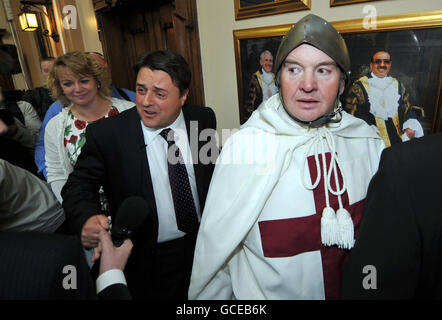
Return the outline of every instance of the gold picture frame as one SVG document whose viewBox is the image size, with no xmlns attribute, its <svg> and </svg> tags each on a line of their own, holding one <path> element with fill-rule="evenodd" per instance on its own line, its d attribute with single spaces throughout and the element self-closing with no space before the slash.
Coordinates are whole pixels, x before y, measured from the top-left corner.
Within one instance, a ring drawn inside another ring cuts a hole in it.
<svg viewBox="0 0 442 320">
<path fill-rule="evenodd" d="M 386 37 L 393 43 L 398 31 L 414 36 L 419 33 L 438 34 L 442 32 L 442 10 L 429 11 L 377 17 L 375 22 L 377 26 L 373 29 L 367 27 L 363 19 L 356 19 L 330 22 L 346 39 L 348 44 L 352 42 L 346 38 L 352 37 L 366 37 L 364 43 L 373 43 L 375 37 Z M 288 32 L 292 24 L 280 25 L 247 29 L 235 30 L 233 32 L 237 80 L 240 124 L 244 123 L 247 115 L 246 108 L 248 85 L 251 75 L 252 66 L 258 65 L 256 71 L 259 66 L 256 56 L 270 45 L 272 53 L 276 57 L 277 46 L 282 36 Z M 439 53 L 435 52 L 429 60 L 424 57 L 419 57 L 429 70 L 428 75 L 420 69 L 417 75 L 426 83 L 421 83 L 413 78 L 411 74 L 406 74 L 412 84 L 418 83 L 419 87 L 411 92 L 424 97 L 426 103 L 416 103 L 424 108 L 425 119 L 424 128 L 425 134 L 442 131 L 441 124 L 442 106 L 440 90 L 442 73 Z M 400 56 L 395 56 L 394 66 L 398 65 L 397 61 Z M 428 50 L 419 44 L 417 50 Z M 408 59 L 401 64 L 412 65 Z M 351 60 L 363 59 L 356 55 Z M 369 64 L 366 58 L 364 63 Z M 403 47 L 407 47 L 404 43 Z"/>
<path fill-rule="evenodd" d="M 436 96 L 435 109 L 435 113 L 433 119 L 432 127 L 432 131 L 433 133 L 442 131 L 442 58 L 441 60 L 438 81 Z"/>
<path fill-rule="evenodd" d="M 340 6 L 345 5 L 352 4 L 356 4 L 369 2 L 378 1 L 383 1 L 381 0 L 330 0 L 330 7 Z"/>
<path fill-rule="evenodd" d="M 265 0 L 260 3 L 252 5 L 244 6 L 241 5 L 241 0 L 234 0 L 235 14 L 235 20 L 245 19 L 278 14 L 297 11 L 306 10 L 311 9 L 311 0 L 272 0 L 274 1 Z"/>
</svg>

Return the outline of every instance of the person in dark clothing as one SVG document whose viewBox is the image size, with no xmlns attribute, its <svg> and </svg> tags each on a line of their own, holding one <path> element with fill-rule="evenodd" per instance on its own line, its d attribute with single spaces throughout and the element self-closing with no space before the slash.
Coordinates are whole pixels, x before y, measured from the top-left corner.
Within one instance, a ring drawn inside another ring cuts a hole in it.
<svg viewBox="0 0 442 320">
<path fill-rule="evenodd" d="M 50 95 L 50 91 L 45 85 L 26 91 L 24 94 L 22 100 L 28 102 L 33 106 L 37 113 L 41 121 L 43 121 L 45 114 L 49 107 L 54 101 Z M 47 57 L 40 61 L 41 72 L 46 82 L 48 73 L 55 59 L 54 57 Z"/>
<path fill-rule="evenodd" d="M 442 299 L 442 204 L 440 197 L 442 190 L 442 171 L 438 168 L 442 162 L 442 132 L 406 142 L 393 145 L 382 153 L 378 171 L 370 183 L 364 206 L 364 212 L 355 246 L 350 254 L 344 269 L 341 296 L 344 299 Z"/>
<path fill-rule="evenodd" d="M 0 159 L 3 159 L 15 165 L 25 169 L 35 174 L 37 173 L 37 169 L 33 161 L 33 155 L 35 142 L 41 122 L 35 110 L 29 103 L 22 101 L 15 101 L 17 97 L 13 99 L 8 95 L 4 96 L 0 86 Z"/>
</svg>

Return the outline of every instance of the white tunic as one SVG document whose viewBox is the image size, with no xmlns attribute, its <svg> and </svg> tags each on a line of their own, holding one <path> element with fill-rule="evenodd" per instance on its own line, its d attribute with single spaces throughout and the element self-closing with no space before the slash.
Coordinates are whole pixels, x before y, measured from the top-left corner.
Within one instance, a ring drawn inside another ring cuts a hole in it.
<svg viewBox="0 0 442 320">
<path fill-rule="evenodd" d="M 311 184 L 309 168 L 305 161 L 315 150 L 312 142 L 325 128 L 309 129 L 300 126 L 289 117 L 281 105 L 278 93 L 260 106 L 241 130 L 228 139 L 217 162 L 203 213 L 196 246 L 189 295 L 189 299 L 322 299 L 326 298 L 322 263 L 324 247 L 321 243 L 304 243 L 312 240 L 293 237 L 290 233 L 294 218 L 315 216 L 316 212 L 314 193 L 305 187 L 303 179 Z M 346 194 L 350 206 L 363 200 L 370 180 L 377 170 L 380 156 L 385 144 L 365 122 L 344 112 L 341 122 L 329 125 L 328 133 L 333 137 L 336 153 L 339 157 L 339 170 L 345 176 Z M 289 219 L 288 227 L 275 232 L 270 237 L 285 239 L 291 238 L 289 245 L 276 239 L 270 247 L 274 251 L 265 253 L 263 247 L 269 245 L 263 242 L 260 225 L 280 219 Z M 294 254 L 285 252 L 298 244 L 302 246 L 312 246 L 313 250 Z M 313 226 L 312 233 L 320 229 L 320 220 Z M 349 252 L 334 246 L 332 250 Z M 306 238 L 311 238 L 307 229 Z"/>
</svg>

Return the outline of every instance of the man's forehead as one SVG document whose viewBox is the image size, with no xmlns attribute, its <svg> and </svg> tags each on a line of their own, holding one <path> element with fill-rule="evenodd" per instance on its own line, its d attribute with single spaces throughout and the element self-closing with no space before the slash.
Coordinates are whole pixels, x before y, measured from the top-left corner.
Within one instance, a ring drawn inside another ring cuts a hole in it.
<svg viewBox="0 0 442 320">
<path fill-rule="evenodd" d="M 139 80 L 143 82 L 148 80 L 152 80 L 155 79 L 159 81 L 168 81 L 173 82 L 171 76 L 166 72 L 162 70 L 158 69 L 153 69 L 146 67 L 141 67 L 137 74 L 137 81 Z"/>
<path fill-rule="evenodd" d="M 384 51 L 379 51 L 375 53 L 373 57 L 374 59 L 377 58 L 390 58 L 390 54 L 388 52 Z"/>
<path fill-rule="evenodd" d="M 268 53 L 264 53 L 263 55 L 263 59 L 271 59 L 274 57 L 272 55 Z"/>
<path fill-rule="evenodd" d="M 333 61 L 334 61 L 328 54 L 319 48 L 310 44 L 306 43 L 303 43 L 298 46 L 292 49 L 288 55 L 287 55 L 286 59 L 290 57 L 291 56 L 295 56 L 301 54 L 305 54 L 306 51 L 314 52 L 318 55 L 324 57 L 322 58 L 327 58 Z"/>
<path fill-rule="evenodd" d="M 287 56 L 284 61 L 284 64 L 297 64 L 309 61 L 313 62 L 317 65 L 324 65 L 324 64 L 337 66 L 337 63 L 329 56 L 323 51 L 309 44 L 302 44 L 292 50 Z"/>
<path fill-rule="evenodd" d="M 171 90 L 172 87 L 179 89 L 177 85 L 173 81 L 170 75 L 166 72 L 162 70 L 152 69 L 146 67 L 142 67 L 138 72 L 136 82 L 136 86 L 141 87 L 147 88 L 151 88 L 157 90 Z"/>
</svg>

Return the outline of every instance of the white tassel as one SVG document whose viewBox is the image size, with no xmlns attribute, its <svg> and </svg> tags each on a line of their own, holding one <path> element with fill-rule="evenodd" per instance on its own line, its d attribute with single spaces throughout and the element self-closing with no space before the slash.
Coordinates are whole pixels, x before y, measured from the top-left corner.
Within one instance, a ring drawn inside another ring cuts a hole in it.
<svg viewBox="0 0 442 320">
<path fill-rule="evenodd" d="M 349 249 L 353 248 L 355 240 L 354 239 L 354 226 L 353 221 L 349 212 L 345 208 L 340 208 L 337 212 L 337 221 L 339 225 L 339 231 L 340 235 L 339 244 L 339 248 Z"/>
<path fill-rule="evenodd" d="M 339 243 L 340 236 L 339 235 L 339 227 L 337 218 L 333 208 L 329 207 L 325 207 L 322 213 L 321 222 L 321 239 L 323 244 L 327 246 L 331 246 Z"/>
</svg>

